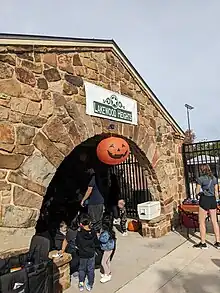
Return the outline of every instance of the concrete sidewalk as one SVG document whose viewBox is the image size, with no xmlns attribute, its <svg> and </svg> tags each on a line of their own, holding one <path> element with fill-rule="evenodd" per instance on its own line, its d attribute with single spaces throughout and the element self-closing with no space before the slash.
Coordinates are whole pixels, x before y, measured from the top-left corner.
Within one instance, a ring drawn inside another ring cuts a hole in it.
<svg viewBox="0 0 220 293">
<path fill-rule="evenodd" d="M 192 247 L 192 243 L 187 241 L 176 249 L 158 261 L 130 282 L 116 292 L 119 293 L 132 293 L 136 291 L 140 293 L 184 293 L 188 292 L 193 293 L 218 293 L 220 289 L 220 251 L 209 245 L 209 250 L 197 250 Z M 209 237 L 209 240 L 214 241 L 213 237 Z M 199 240 L 196 238 L 192 238 L 192 240 Z"/>
<path fill-rule="evenodd" d="M 112 274 L 113 276 L 111 282 L 104 284 L 100 283 L 100 274 L 98 270 L 96 272 L 96 279 L 93 292 L 98 293 L 112 293 L 117 291 L 128 283 L 135 279 L 138 275 L 143 273 L 146 269 L 169 253 L 171 251 L 186 241 L 183 237 L 176 233 L 171 232 L 167 235 L 159 239 L 153 239 L 145 238 L 141 237 L 138 233 L 129 233 L 128 237 L 122 237 L 121 234 L 117 233 L 117 250 L 112 262 Z M 78 283 L 76 279 L 72 285 L 65 293 L 69 293 L 78 292 Z"/>
</svg>

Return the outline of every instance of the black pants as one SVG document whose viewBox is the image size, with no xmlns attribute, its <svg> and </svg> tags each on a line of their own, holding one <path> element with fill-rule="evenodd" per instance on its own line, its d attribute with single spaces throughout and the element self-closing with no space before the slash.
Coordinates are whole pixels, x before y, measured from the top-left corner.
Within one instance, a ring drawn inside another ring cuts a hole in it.
<svg viewBox="0 0 220 293">
<path fill-rule="evenodd" d="M 118 219 L 119 217 L 119 213 L 118 208 L 115 204 L 113 207 L 112 205 L 112 211 L 114 219 Z"/>
<path fill-rule="evenodd" d="M 71 275 L 76 272 L 78 271 L 79 267 L 79 257 L 77 253 L 75 252 L 73 252 L 71 253 L 72 259 L 70 263 L 70 275 Z"/>
<path fill-rule="evenodd" d="M 79 282 L 83 282 L 84 284 L 85 280 L 86 276 L 87 276 L 88 282 L 88 284 L 92 287 L 94 283 L 95 271 L 95 255 L 94 257 L 87 259 L 80 258 L 79 273 Z"/>
<path fill-rule="evenodd" d="M 128 219 L 121 217 L 120 224 L 120 228 L 122 233 L 128 232 L 127 231 L 127 226 L 126 228 L 127 220 Z"/>
<path fill-rule="evenodd" d="M 103 204 L 98 204 L 100 205 L 88 205 L 88 213 L 91 218 L 91 219 L 93 226 L 94 230 L 98 232 L 101 230 L 102 226 L 102 220 L 103 216 L 104 206 Z"/>
</svg>

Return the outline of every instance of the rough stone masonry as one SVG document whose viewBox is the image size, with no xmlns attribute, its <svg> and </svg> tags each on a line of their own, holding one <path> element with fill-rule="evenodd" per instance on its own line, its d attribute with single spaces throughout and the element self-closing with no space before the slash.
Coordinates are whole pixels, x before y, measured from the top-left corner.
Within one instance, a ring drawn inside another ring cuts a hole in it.
<svg viewBox="0 0 220 293">
<path fill-rule="evenodd" d="M 120 123 L 116 123 L 115 133 L 131 140 L 138 149 L 142 152 L 139 158 L 146 169 L 146 174 L 151 192 L 154 198 L 161 201 L 163 215 L 155 221 L 143 224 L 144 235 L 158 237 L 169 231 L 171 218 L 178 203 L 184 196 L 183 166 L 181 153 L 182 137 L 176 134 L 174 126 L 167 120 L 162 111 L 154 102 L 150 94 L 146 92 L 134 77 L 131 70 L 125 66 L 120 58 L 111 47 L 88 48 L 84 47 L 30 46 L 13 45 L 6 46 L 0 45 L 0 227 L 11 230 L 34 227 L 39 215 L 39 210 L 48 185 L 61 162 L 78 144 L 95 135 L 108 132 L 107 127 L 108 120 L 93 117 L 86 115 L 85 107 L 86 101 L 84 85 L 85 80 L 137 100 L 138 106 L 138 126 Z"/>
</svg>

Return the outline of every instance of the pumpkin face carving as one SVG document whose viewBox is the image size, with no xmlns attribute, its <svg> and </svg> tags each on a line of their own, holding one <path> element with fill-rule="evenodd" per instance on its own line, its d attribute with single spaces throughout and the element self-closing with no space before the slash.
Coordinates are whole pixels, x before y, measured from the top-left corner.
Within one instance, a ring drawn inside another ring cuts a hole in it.
<svg viewBox="0 0 220 293">
<path fill-rule="evenodd" d="M 97 155 L 100 161 L 101 161 L 106 164 L 111 165 L 116 165 L 121 163 L 126 160 L 129 155 L 130 151 L 128 143 L 123 139 L 118 137 L 110 137 L 105 139 L 104 139 L 98 144 L 97 149 Z"/>
</svg>

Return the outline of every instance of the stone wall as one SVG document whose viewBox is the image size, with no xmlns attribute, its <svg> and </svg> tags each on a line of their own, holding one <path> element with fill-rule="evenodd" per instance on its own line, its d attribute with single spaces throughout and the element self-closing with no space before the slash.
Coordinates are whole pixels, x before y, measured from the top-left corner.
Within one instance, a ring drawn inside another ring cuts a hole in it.
<svg viewBox="0 0 220 293">
<path fill-rule="evenodd" d="M 46 189 L 57 168 L 65 157 L 72 151 L 74 147 L 94 135 L 108 132 L 108 121 L 86 115 L 85 106 L 86 102 L 84 84 L 85 80 L 137 100 L 138 104 L 138 126 L 116 123 L 116 127 L 113 132 L 130 140 L 141 150 L 144 157 L 139 156 L 145 167 L 151 192 L 155 199 L 160 199 L 163 213 L 167 215 L 168 220 L 172 216 L 173 210 L 185 195 L 183 180 L 183 166 L 181 152 L 182 137 L 177 134 L 173 126 L 168 122 L 160 108 L 155 105 L 149 93 L 144 90 L 135 79 L 132 73 L 122 62 L 111 48 L 86 48 L 23 46 L 0 46 L 0 227 L 17 228 L 31 227 L 35 225 Z"/>
</svg>

